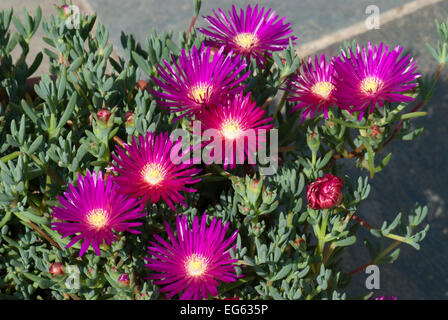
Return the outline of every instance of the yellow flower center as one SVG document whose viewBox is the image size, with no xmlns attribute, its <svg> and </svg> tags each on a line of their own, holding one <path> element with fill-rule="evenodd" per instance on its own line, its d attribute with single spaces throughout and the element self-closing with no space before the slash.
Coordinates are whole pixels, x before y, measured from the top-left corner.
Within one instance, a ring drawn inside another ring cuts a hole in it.
<svg viewBox="0 0 448 320">
<path fill-rule="evenodd" d="M 108 220 L 108 212 L 103 209 L 93 209 L 88 213 L 87 218 L 88 223 L 93 227 L 98 230 L 101 229 L 107 224 Z"/>
<path fill-rule="evenodd" d="M 145 181 L 146 182 L 151 185 L 156 185 L 161 182 L 164 178 L 165 174 L 165 170 L 164 169 L 160 164 L 153 163 L 149 163 L 145 165 L 145 166 L 142 170 L 142 175 Z"/>
<path fill-rule="evenodd" d="M 369 95 L 373 95 L 378 92 L 378 91 L 381 87 L 383 84 L 383 82 L 379 79 L 375 77 L 366 77 L 361 83 L 361 91 L 366 94 Z"/>
<path fill-rule="evenodd" d="M 234 39 L 235 43 L 240 47 L 244 49 L 249 49 L 254 46 L 257 42 L 258 40 L 256 36 L 254 34 L 250 33 L 240 33 L 236 35 Z"/>
<path fill-rule="evenodd" d="M 334 86 L 331 82 L 327 81 L 321 81 L 323 82 L 318 82 L 313 85 L 311 89 L 311 92 L 315 95 L 316 95 L 325 100 L 327 100 L 329 97 L 334 88 Z"/>
<path fill-rule="evenodd" d="M 226 121 L 225 121 L 222 127 L 221 131 L 224 137 L 228 139 L 232 140 L 238 137 L 242 132 L 242 131 L 238 122 L 234 120 L 230 119 Z"/>
<path fill-rule="evenodd" d="M 187 258 L 185 265 L 187 272 L 189 275 L 194 277 L 203 275 L 206 272 L 207 268 L 207 262 L 205 258 L 196 254 L 194 254 Z"/>
<path fill-rule="evenodd" d="M 193 87 L 190 94 L 193 99 L 197 102 L 200 103 L 205 103 L 208 97 L 208 94 L 210 90 L 209 86 L 208 86 L 204 84 L 200 84 Z"/>
</svg>

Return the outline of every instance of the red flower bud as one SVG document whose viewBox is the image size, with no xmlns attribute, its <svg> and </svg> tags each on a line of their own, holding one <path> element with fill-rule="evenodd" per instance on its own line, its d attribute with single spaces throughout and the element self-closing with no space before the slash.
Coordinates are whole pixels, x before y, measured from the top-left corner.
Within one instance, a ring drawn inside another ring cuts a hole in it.
<svg viewBox="0 0 448 320">
<path fill-rule="evenodd" d="M 133 123 L 133 112 L 128 112 L 124 114 L 124 119 L 126 124 L 132 125 Z"/>
<path fill-rule="evenodd" d="M 370 136 L 374 137 L 376 140 L 378 137 L 378 135 L 382 134 L 382 128 L 377 125 L 373 125 L 375 126 L 371 127 L 371 131 Z"/>
<path fill-rule="evenodd" d="M 143 91 L 151 91 L 151 87 L 149 83 L 149 82 L 142 80 L 140 80 L 136 83 L 135 88 L 136 90 L 141 89 Z"/>
<path fill-rule="evenodd" d="M 301 243 L 304 243 L 305 242 L 303 238 L 299 238 L 294 241 L 294 242 L 296 245 L 300 247 Z"/>
<path fill-rule="evenodd" d="M 103 121 L 104 121 L 105 124 L 107 124 L 111 116 L 111 111 L 107 109 L 103 108 L 104 109 L 100 109 L 97 113 L 97 116 L 98 120 Z"/>
<path fill-rule="evenodd" d="M 70 16 L 71 11 L 69 6 L 68 5 L 64 5 L 60 7 L 63 11 L 66 19 L 67 18 Z"/>
<path fill-rule="evenodd" d="M 49 271 L 52 276 L 59 275 L 64 275 L 64 264 L 63 264 L 60 262 L 56 262 L 51 265 Z"/>
<path fill-rule="evenodd" d="M 118 280 L 121 284 L 128 286 L 130 283 L 130 281 L 129 274 L 125 273 L 123 274 L 121 274 Z"/>
<path fill-rule="evenodd" d="M 310 207 L 315 210 L 324 209 L 329 209 L 340 205 L 343 201 L 342 186 L 343 188 L 343 180 L 340 178 L 335 176 L 328 174 L 323 177 L 318 179 L 310 184 L 307 188 L 307 200 Z"/>
</svg>

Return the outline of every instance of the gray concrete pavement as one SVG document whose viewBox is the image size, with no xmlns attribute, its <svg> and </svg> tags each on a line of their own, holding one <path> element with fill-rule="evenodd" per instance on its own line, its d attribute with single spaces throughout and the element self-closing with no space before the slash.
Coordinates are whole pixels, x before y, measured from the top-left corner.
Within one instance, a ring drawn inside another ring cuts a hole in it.
<svg viewBox="0 0 448 320">
<path fill-rule="evenodd" d="M 58 0 L 0 0 L 0 10 L 3 10 L 13 8 L 14 14 L 23 20 L 24 16 L 23 9 L 26 9 L 31 16 L 34 16 L 36 9 L 39 5 L 42 9 L 42 20 L 47 19 L 52 15 L 57 15 L 56 5 L 63 2 Z M 44 33 L 41 26 L 40 26 L 34 37 L 31 39 L 30 46 L 30 51 L 27 58 L 27 63 L 31 64 L 38 52 L 42 51 L 44 47 L 49 47 L 42 39 Z M 83 0 L 73 0 L 72 2 L 80 8 L 81 12 L 88 13 L 92 12 L 88 3 Z M 48 58 L 44 53 L 44 58 L 41 65 L 34 75 L 39 75 L 43 72 L 47 72 L 49 68 L 49 62 Z M 21 52 L 19 46 L 12 52 L 15 57 L 19 56 Z M 12 28 L 14 28 L 13 24 L 11 23 Z"/>
<path fill-rule="evenodd" d="M 285 0 L 263 0 L 257 1 L 249 0 L 202 0 L 201 16 L 212 14 L 212 9 L 221 8 L 226 12 L 234 4 L 238 7 L 245 7 L 249 4 L 253 5 L 257 4 L 276 10 L 281 17 L 286 16 L 291 23 L 295 34 L 301 43 L 309 42 L 326 34 L 366 19 L 366 9 L 368 5 L 374 4 L 378 6 L 382 12 L 410 2 L 410 0 Z M 98 13 L 100 20 L 110 28 L 115 43 L 119 44 L 119 37 L 122 30 L 135 34 L 137 39 L 144 41 L 154 27 L 161 32 L 167 32 L 173 29 L 175 36 L 179 32 L 188 28 L 193 12 L 193 0 L 167 0 L 163 1 L 153 0 L 130 0 L 126 1 L 110 0 L 87 0 L 93 9 Z M 197 21 L 197 26 L 205 26 L 206 22 L 202 18 Z"/>
</svg>

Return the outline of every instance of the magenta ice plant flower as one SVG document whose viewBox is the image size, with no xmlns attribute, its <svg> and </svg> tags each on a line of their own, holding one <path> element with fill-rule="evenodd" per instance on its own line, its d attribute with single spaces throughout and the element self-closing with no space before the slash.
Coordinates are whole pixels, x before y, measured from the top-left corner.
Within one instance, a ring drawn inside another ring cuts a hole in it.
<svg viewBox="0 0 448 320">
<path fill-rule="evenodd" d="M 159 105 L 165 108 L 172 113 L 181 113 L 176 119 L 186 116 L 194 115 L 199 113 L 205 108 L 219 103 L 229 95 L 239 92 L 243 86 L 242 83 L 249 75 L 249 71 L 243 72 L 247 66 L 245 61 L 239 56 L 233 57 L 233 53 L 224 53 L 224 48 L 219 49 L 212 54 L 211 49 L 203 44 L 200 49 L 193 47 L 191 51 L 187 54 L 185 50 L 182 51 L 178 61 L 172 56 L 173 67 L 166 60 L 162 60 L 164 65 L 159 65 L 157 69 L 159 76 L 153 78 L 156 84 L 160 87 L 161 91 L 153 90 L 152 92 L 158 100 Z"/>
<path fill-rule="evenodd" d="M 224 169 L 229 166 L 233 169 L 237 164 L 241 164 L 248 160 L 252 164 L 256 163 L 253 155 L 260 150 L 261 143 L 266 141 L 266 132 L 273 128 L 272 118 L 265 117 L 265 110 L 257 106 L 255 102 L 252 100 L 250 92 L 246 95 L 241 92 L 229 98 L 225 104 L 213 106 L 201 114 L 199 118 L 202 124 L 201 128 L 203 137 L 213 136 L 214 140 L 203 142 L 206 146 L 214 142 L 215 148 L 210 148 L 210 157 L 224 164 Z"/>
<path fill-rule="evenodd" d="M 373 113 L 377 104 L 383 108 L 385 102 L 409 102 L 415 99 L 405 93 L 415 88 L 417 84 L 416 79 L 420 77 L 420 73 L 415 73 L 418 67 L 416 61 L 409 55 L 401 56 L 403 49 L 398 46 L 390 51 L 389 46 L 381 44 L 373 46 L 369 41 L 367 48 L 357 46 L 356 53 L 349 49 L 349 57 L 343 52 L 335 60 L 334 66 L 338 76 L 337 77 L 336 85 L 337 89 L 336 96 L 340 107 L 345 108 L 350 108 L 351 112 L 359 111 L 359 121 L 366 112 Z"/>
<path fill-rule="evenodd" d="M 152 256 L 144 258 L 147 262 L 146 267 L 153 271 L 147 278 L 153 280 L 155 284 L 162 286 L 160 292 L 168 292 L 168 299 L 177 294 L 181 294 L 180 299 L 184 300 L 195 299 L 193 300 L 205 299 L 209 296 L 218 296 L 217 288 L 220 282 L 230 283 L 238 279 L 235 270 L 237 259 L 232 259 L 229 250 L 236 247 L 235 241 L 238 231 L 234 231 L 230 236 L 226 237 L 229 226 L 229 221 L 224 225 L 221 220 L 213 219 L 208 227 L 205 212 L 200 222 L 197 215 L 194 219 L 192 229 L 188 225 L 187 216 L 177 217 L 176 226 L 177 235 L 175 235 L 170 226 L 165 222 L 169 243 L 157 234 L 153 235 L 157 242 L 149 242 L 152 246 L 148 247 L 148 253 Z"/>
<path fill-rule="evenodd" d="M 87 171 L 84 177 L 80 175 L 76 186 L 69 184 L 68 191 L 64 193 L 64 197 L 59 195 L 59 200 L 61 207 L 53 207 L 52 217 L 65 222 L 52 222 L 52 228 L 61 234 L 63 238 L 73 235 L 75 235 L 67 245 L 66 248 L 70 247 L 80 240 L 84 239 L 78 256 L 81 256 L 85 253 L 89 246 L 93 248 L 95 253 L 100 256 L 100 246 L 104 241 L 108 246 L 114 241 L 114 231 L 119 232 L 126 231 L 132 233 L 141 233 L 133 228 L 143 224 L 140 222 L 129 222 L 145 215 L 142 205 L 135 199 L 130 199 L 117 191 L 118 187 L 110 179 L 104 180 L 101 172 L 96 173 Z"/>
<path fill-rule="evenodd" d="M 224 45 L 227 51 L 233 50 L 247 58 L 255 58 L 259 66 L 262 66 L 266 60 L 265 55 L 270 56 L 272 51 L 283 51 L 289 44 L 290 38 L 295 45 L 296 37 L 291 35 L 293 31 L 290 27 L 290 23 L 285 23 L 286 17 L 279 19 L 279 15 L 271 9 L 266 10 L 262 6 L 260 10 L 257 4 L 253 9 L 249 4 L 246 10 L 240 9 L 239 14 L 233 5 L 227 16 L 221 8 L 217 11 L 213 10 L 214 16 L 208 16 L 203 18 L 209 23 L 209 28 L 199 28 L 197 29 L 210 38 L 206 42 L 208 45 L 220 47 Z"/>
<path fill-rule="evenodd" d="M 149 131 L 145 136 L 140 136 L 137 140 L 134 136 L 131 145 L 125 145 L 125 150 L 117 146 L 116 154 L 111 155 L 116 162 L 113 166 L 118 175 L 113 177 L 114 182 L 119 186 L 118 191 L 130 197 L 138 198 L 145 202 L 155 203 L 162 199 L 172 209 L 175 211 L 174 203 L 180 203 L 186 207 L 185 196 L 180 192 L 194 192 L 197 190 L 186 186 L 200 181 L 200 179 L 193 177 L 201 170 L 193 166 L 193 160 L 187 161 L 173 160 L 170 154 L 178 154 L 173 151 L 181 149 L 181 139 L 174 143 L 167 132 L 157 135 Z"/>
<path fill-rule="evenodd" d="M 316 110 L 323 112 L 326 118 L 328 118 L 328 108 L 336 104 L 336 99 L 335 95 L 336 91 L 335 82 L 336 75 L 332 63 L 333 57 L 329 63 L 323 53 L 320 58 L 316 55 L 314 59 L 314 65 L 311 57 L 302 66 L 298 74 L 294 74 L 287 80 L 286 89 L 289 93 L 287 100 L 298 103 L 292 108 L 292 112 L 303 108 L 302 119 L 305 120 L 308 116 L 312 118 Z"/>
</svg>

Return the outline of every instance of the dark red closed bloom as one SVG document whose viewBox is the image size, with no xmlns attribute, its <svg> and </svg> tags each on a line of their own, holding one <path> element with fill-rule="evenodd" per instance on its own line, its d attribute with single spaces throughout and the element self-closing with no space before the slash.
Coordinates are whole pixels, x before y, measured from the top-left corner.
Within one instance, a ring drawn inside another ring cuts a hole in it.
<svg viewBox="0 0 448 320">
<path fill-rule="evenodd" d="M 307 190 L 307 198 L 308 204 L 311 208 L 315 210 L 324 209 L 329 209 L 340 205 L 343 201 L 342 186 L 343 188 L 343 180 L 339 177 L 328 174 L 325 177 L 319 178 L 315 181 L 308 185 Z"/>
</svg>

